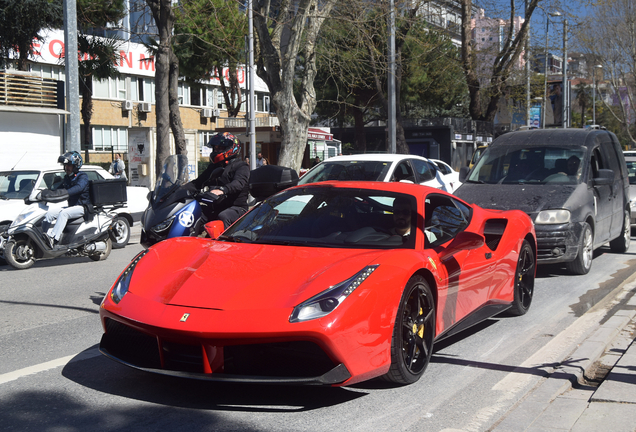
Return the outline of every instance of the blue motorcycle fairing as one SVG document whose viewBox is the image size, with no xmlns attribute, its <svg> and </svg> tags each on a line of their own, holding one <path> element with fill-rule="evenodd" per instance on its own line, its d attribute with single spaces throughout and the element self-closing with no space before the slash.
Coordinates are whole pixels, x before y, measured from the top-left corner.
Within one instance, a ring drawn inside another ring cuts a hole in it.
<svg viewBox="0 0 636 432">
<path fill-rule="evenodd" d="M 190 231 L 194 226 L 196 222 L 201 216 L 202 211 L 200 205 L 197 200 L 193 200 L 175 213 L 173 222 L 170 228 L 167 238 L 186 236 L 190 236 Z"/>
</svg>

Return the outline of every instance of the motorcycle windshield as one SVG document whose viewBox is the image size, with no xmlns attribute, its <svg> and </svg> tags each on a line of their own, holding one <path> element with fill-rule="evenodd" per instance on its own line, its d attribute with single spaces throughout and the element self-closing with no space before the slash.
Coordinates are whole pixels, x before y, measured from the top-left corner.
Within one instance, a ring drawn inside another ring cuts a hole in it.
<svg viewBox="0 0 636 432">
<path fill-rule="evenodd" d="M 163 199 L 183 185 L 189 182 L 188 165 L 188 158 L 184 155 L 171 155 L 165 159 L 162 171 L 157 178 L 155 188 L 153 192 L 152 201 L 157 202 Z"/>
</svg>

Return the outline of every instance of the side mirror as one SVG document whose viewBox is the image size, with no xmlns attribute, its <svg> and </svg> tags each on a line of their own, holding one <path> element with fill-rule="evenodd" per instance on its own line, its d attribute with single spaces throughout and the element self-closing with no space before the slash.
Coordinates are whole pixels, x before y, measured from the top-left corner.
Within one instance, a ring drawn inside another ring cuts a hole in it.
<svg viewBox="0 0 636 432">
<path fill-rule="evenodd" d="M 203 226 L 208 234 L 212 239 L 216 239 L 225 231 L 224 224 L 223 222 L 219 220 L 215 220 L 207 223 Z"/>
<path fill-rule="evenodd" d="M 600 185 L 609 185 L 613 184 L 615 175 L 613 170 L 607 169 L 599 169 L 598 172 L 598 176 L 593 179 L 593 182 L 595 186 Z"/>
<path fill-rule="evenodd" d="M 462 166 L 460 169 L 459 174 L 459 181 L 463 183 L 466 179 L 470 170 L 470 168 L 466 166 Z"/>
<path fill-rule="evenodd" d="M 485 244 L 485 238 L 481 235 L 473 232 L 461 231 L 444 250 L 439 253 L 440 260 L 445 260 L 451 257 L 458 252 L 462 250 L 470 250 L 480 248 Z"/>
</svg>

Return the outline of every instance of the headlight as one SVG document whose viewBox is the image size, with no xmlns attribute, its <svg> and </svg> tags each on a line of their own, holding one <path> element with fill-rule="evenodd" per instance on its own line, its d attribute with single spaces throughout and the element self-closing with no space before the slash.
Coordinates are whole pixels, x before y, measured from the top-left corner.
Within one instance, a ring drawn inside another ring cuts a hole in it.
<svg viewBox="0 0 636 432">
<path fill-rule="evenodd" d="M 159 233 L 163 231 L 164 231 L 170 227 L 175 217 L 176 216 L 173 216 L 152 227 L 152 231 Z"/>
<path fill-rule="evenodd" d="M 570 211 L 561 209 L 559 210 L 546 210 L 539 212 L 535 220 L 535 224 L 561 224 L 570 222 Z"/>
<path fill-rule="evenodd" d="M 366 267 L 350 278 L 311 298 L 295 307 L 289 319 L 290 322 L 300 322 L 323 317 L 335 310 L 379 265 L 373 265 Z"/>
<path fill-rule="evenodd" d="M 29 219 L 32 215 L 35 212 L 33 211 L 29 211 L 31 212 L 23 213 L 19 214 L 17 218 L 12 222 L 11 227 L 13 227 L 19 225 L 25 220 Z"/>
<path fill-rule="evenodd" d="M 129 286 L 132 276 L 134 269 L 140 260 L 149 250 L 144 250 L 135 257 L 121 275 L 114 285 L 112 289 L 110 294 L 111 298 L 115 303 L 119 303 L 122 299 L 124 295 L 128 292 Z"/>
</svg>

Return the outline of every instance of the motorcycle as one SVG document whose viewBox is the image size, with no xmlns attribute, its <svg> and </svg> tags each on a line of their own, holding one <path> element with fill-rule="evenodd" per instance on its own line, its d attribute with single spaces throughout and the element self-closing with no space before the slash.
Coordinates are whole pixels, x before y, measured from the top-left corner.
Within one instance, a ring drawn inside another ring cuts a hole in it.
<svg viewBox="0 0 636 432">
<path fill-rule="evenodd" d="M 162 171 L 157 180 L 155 188 L 149 200 L 149 204 L 142 217 L 141 245 L 146 248 L 158 242 L 169 238 L 200 235 L 203 231 L 203 211 L 205 206 L 212 206 L 222 199 L 211 193 L 198 191 L 189 181 L 188 170 L 188 161 L 186 155 L 172 155 L 165 159 Z M 220 176 L 224 168 L 219 168 L 212 175 Z"/>
<path fill-rule="evenodd" d="M 20 270 L 32 267 L 37 260 L 54 258 L 62 256 L 77 257 L 88 257 L 94 261 L 105 260 L 111 252 L 113 239 L 115 235 L 113 221 L 118 217 L 116 213 L 108 211 L 106 206 L 97 204 L 94 208 L 95 212 L 90 220 L 85 220 L 84 216 L 68 220 L 58 244 L 52 248 L 47 238 L 47 231 L 52 228 L 45 220 L 45 216 L 48 210 L 60 201 L 64 201 L 67 197 L 59 195 L 54 199 L 48 200 L 42 196 L 42 190 L 34 189 L 25 200 L 28 205 L 5 231 L 0 234 L 0 249 L 2 257 L 13 267 Z"/>
<path fill-rule="evenodd" d="M 200 191 L 189 181 L 187 168 L 188 164 L 187 157 L 183 155 L 171 155 L 165 160 L 162 171 L 157 180 L 155 188 L 149 201 L 149 205 L 142 217 L 142 229 L 140 242 L 145 249 L 160 241 L 173 237 L 205 235 L 204 225 L 207 221 L 203 215 L 213 213 L 213 207 L 220 204 L 224 197 L 215 195 L 207 191 Z M 253 207 L 271 195 L 298 183 L 298 176 L 295 171 L 289 168 L 271 165 L 265 165 L 250 172 L 248 206 Z M 220 167 L 213 171 L 210 177 L 214 178 L 222 175 L 224 168 Z"/>
</svg>

